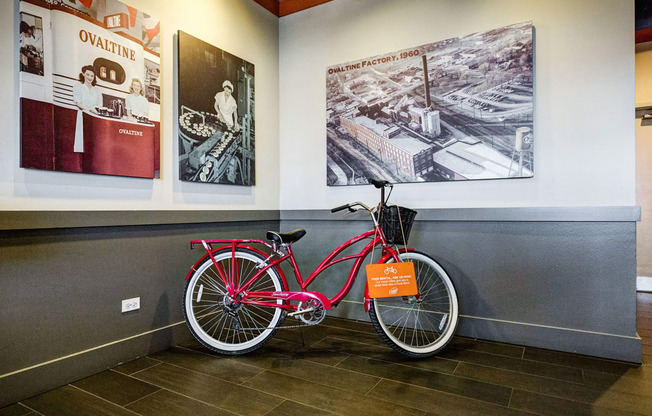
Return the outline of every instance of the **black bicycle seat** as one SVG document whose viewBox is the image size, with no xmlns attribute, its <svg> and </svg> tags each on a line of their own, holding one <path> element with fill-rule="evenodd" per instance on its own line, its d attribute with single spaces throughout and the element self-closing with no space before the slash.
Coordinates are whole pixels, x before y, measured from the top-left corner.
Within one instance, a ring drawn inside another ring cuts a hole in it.
<svg viewBox="0 0 652 416">
<path fill-rule="evenodd" d="M 297 229 L 287 233 L 282 233 L 275 231 L 268 231 L 266 237 L 270 240 L 278 244 L 290 244 L 295 242 L 301 239 L 307 232 L 303 229 Z"/>
</svg>

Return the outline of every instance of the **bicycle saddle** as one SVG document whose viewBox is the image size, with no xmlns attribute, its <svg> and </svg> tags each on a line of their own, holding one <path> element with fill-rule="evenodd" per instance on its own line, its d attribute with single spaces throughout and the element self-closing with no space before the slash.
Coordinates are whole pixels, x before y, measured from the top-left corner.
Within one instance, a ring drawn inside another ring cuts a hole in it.
<svg viewBox="0 0 652 416">
<path fill-rule="evenodd" d="M 270 240 L 278 244 L 290 244 L 295 242 L 301 239 L 307 232 L 303 229 L 297 229 L 287 233 L 282 233 L 275 231 L 268 231 L 266 237 Z"/>
</svg>

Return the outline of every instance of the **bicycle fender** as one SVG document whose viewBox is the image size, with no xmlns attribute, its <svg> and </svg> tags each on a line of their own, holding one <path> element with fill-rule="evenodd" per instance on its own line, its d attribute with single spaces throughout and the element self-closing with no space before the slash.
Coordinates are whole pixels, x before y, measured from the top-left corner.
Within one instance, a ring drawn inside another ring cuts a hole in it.
<svg viewBox="0 0 652 416">
<path fill-rule="evenodd" d="M 196 270 L 199 264 L 209 257 L 208 253 L 203 256 L 192 266 L 187 275 L 185 279 L 187 282 L 191 276 Z M 274 267 L 279 274 L 281 278 L 283 284 L 284 290 L 290 290 L 284 273 L 280 267 L 274 265 Z M 267 259 L 268 255 L 262 251 L 256 248 L 250 246 L 242 245 L 236 245 L 236 248 L 242 248 L 251 250 L 261 255 Z M 214 254 L 219 251 L 225 249 L 231 250 L 232 246 L 230 245 L 225 245 L 218 248 L 211 250 L 211 253 Z"/>
</svg>

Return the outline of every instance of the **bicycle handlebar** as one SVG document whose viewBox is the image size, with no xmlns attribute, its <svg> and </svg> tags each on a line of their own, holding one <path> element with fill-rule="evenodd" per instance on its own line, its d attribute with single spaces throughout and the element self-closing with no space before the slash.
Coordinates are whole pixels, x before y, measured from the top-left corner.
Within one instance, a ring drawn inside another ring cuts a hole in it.
<svg viewBox="0 0 652 416">
<path fill-rule="evenodd" d="M 371 178 L 368 178 L 368 182 L 376 188 L 381 190 L 381 200 L 379 206 L 383 206 L 386 202 L 385 197 L 385 189 L 386 187 L 390 188 L 390 195 L 393 185 L 389 181 L 383 180 L 379 180 Z M 357 201 L 357 202 L 350 203 L 336 207 L 331 209 L 331 212 L 334 213 L 347 209 L 351 212 L 355 212 L 354 206 L 359 206 L 364 208 L 371 213 L 371 208 L 361 202 Z"/>
<path fill-rule="evenodd" d="M 347 204 L 337 207 L 331 209 L 332 214 L 333 213 L 341 211 L 345 209 L 347 209 L 351 212 L 355 212 L 356 210 L 352 208 L 355 206 L 359 206 L 363 208 L 368 211 L 371 209 L 365 204 L 361 202 L 357 201 L 352 203 Z"/>
<path fill-rule="evenodd" d="M 333 213 L 335 213 L 343 210 L 349 208 L 349 209 L 351 208 L 351 204 L 344 204 L 346 205 L 339 206 L 331 209 L 330 211 Z"/>
</svg>

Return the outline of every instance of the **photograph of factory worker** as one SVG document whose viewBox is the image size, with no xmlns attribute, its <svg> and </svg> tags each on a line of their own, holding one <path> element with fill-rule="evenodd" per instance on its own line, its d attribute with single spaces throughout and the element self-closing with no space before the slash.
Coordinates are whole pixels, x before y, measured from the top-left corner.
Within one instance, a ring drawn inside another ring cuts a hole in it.
<svg viewBox="0 0 652 416">
<path fill-rule="evenodd" d="M 75 84 L 73 87 L 73 99 L 76 105 L 82 110 L 91 111 L 89 112 L 97 113 L 95 107 L 102 107 L 102 94 L 96 86 L 97 81 L 94 68 L 90 65 L 82 67 L 79 77 L 80 82 Z"/>
<path fill-rule="evenodd" d="M 36 28 L 25 21 L 21 21 L 19 28 L 20 32 L 19 37 L 20 53 L 21 71 L 28 72 L 39 75 L 43 75 L 43 43 L 42 30 Z"/>
<path fill-rule="evenodd" d="M 237 104 L 232 95 L 233 89 L 233 85 L 229 80 L 225 80 L 222 85 L 223 91 L 219 92 L 215 95 L 215 104 L 214 106 L 219 120 L 225 123 L 229 129 L 239 131 L 240 127 L 237 118 Z"/>
<path fill-rule="evenodd" d="M 83 114 L 82 110 L 91 112 L 97 114 L 96 107 L 102 107 L 102 94 L 97 86 L 95 86 L 97 82 L 93 66 L 87 65 L 82 68 L 79 77 L 80 82 L 73 85 L 73 99 L 75 103 L 79 108 L 77 115 L 76 124 L 74 146 L 74 152 L 80 153 L 84 151 L 83 130 Z"/>
<path fill-rule="evenodd" d="M 43 43 L 42 30 L 37 28 L 32 25 L 30 26 L 26 21 L 21 21 L 20 26 L 20 46 L 23 47 L 32 46 L 38 53 L 42 52 L 43 48 Z"/>
<path fill-rule="evenodd" d="M 144 95 L 144 90 L 142 82 L 137 78 L 133 78 L 130 88 L 130 94 L 125 98 L 126 115 L 130 118 L 137 116 L 147 117 L 149 110 L 149 103 Z"/>
</svg>

